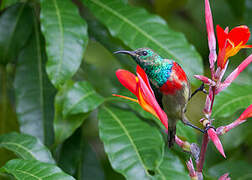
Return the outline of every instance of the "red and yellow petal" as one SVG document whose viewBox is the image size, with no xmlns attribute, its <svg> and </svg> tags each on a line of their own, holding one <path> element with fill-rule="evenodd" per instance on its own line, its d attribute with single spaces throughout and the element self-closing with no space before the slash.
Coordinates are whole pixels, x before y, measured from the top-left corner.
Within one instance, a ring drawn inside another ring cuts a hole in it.
<svg viewBox="0 0 252 180">
<path fill-rule="evenodd" d="M 120 69 L 116 71 L 116 75 L 120 83 L 135 95 L 136 95 L 137 91 L 137 77 L 132 73 L 126 70 L 124 70 Z"/>
<path fill-rule="evenodd" d="M 219 48 L 218 63 L 218 67 L 224 68 L 227 61 L 229 57 L 236 55 L 242 48 L 252 48 L 252 45 L 246 45 L 246 44 L 248 41 L 250 36 L 250 32 L 248 27 L 244 25 L 233 28 L 229 33 L 228 30 L 229 29 L 224 30 L 219 26 L 217 25 L 216 29 Z"/>
<path fill-rule="evenodd" d="M 158 103 L 156 99 L 153 91 L 150 86 L 149 81 L 146 74 L 143 69 L 139 66 L 137 66 L 137 77 L 133 74 L 128 71 L 124 70 L 118 70 L 116 71 L 116 75 L 121 84 L 124 86 L 134 94 L 137 98 L 137 100 L 135 99 L 124 96 L 114 94 L 114 96 L 116 96 L 136 102 L 146 111 L 152 114 L 158 118 L 162 122 L 166 129 L 167 127 L 168 129 L 168 120 L 167 116 L 163 110 L 161 108 Z"/>
<path fill-rule="evenodd" d="M 226 41 L 228 37 L 228 34 L 223 30 L 225 29 L 223 29 L 218 25 L 217 24 L 216 29 L 217 37 L 219 49 L 219 52 L 224 48 Z"/>
<path fill-rule="evenodd" d="M 138 75 L 139 81 L 139 87 L 140 89 L 138 97 L 140 102 L 139 103 L 141 106 L 141 103 L 144 104 L 146 102 L 155 112 L 155 114 L 153 113 L 151 113 L 157 116 L 165 127 L 166 128 L 168 128 L 168 119 L 165 113 L 161 108 L 158 103 L 152 90 L 151 92 L 148 87 L 148 84 L 145 84 L 145 82 L 140 75 L 139 77 Z M 144 101 L 143 103 L 140 100 L 141 96 Z"/>
<path fill-rule="evenodd" d="M 240 45 L 238 44 L 245 45 L 248 41 L 250 36 L 250 32 L 248 27 L 244 25 L 242 25 L 237 27 L 236 27 L 231 30 L 228 34 L 228 38 L 233 44 L 234 42 L 234 46 Z"/>
<path fill-rule="evenodd" d="M 137 76 L 140 76 L 143 80 L 147 86 L 149 90 L 152 94 L 154 97 L 154 93 L 151 87 L 150 88 L 150 84 L 147 76 L 144 70 L 138 65 L 137 66 L 136 70 Z"/>
</svg>

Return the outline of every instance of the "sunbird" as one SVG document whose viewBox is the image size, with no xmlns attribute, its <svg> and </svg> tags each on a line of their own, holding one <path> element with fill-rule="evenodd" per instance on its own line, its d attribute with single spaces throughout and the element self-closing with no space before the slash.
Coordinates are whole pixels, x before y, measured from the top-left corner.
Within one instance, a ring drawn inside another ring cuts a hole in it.
<svg viewBox="0 0 252 180">
<path fill-rule="evenodd" d="M 155 95 L 157 101 L 162 109 L 164 110 L 168 117 L 168 146 L 172 147 L 175 141 L 176 128 L 176 124 L 178 120 L 182 120 L 183 123 L 197 129 L 203 131 L 190 123 L 185 115 L 187 103 L 191 97 L 190 84 L 186 74 L 179 64 L 172 60 L 163 58 L 159 55 L 149 48 L 139 48 L 138 50 L 132 51 L 121 50 L 114 53 L 121 53 L 130 55 L 139 66 L 144 70 L 147 75 Z M 196 91 L 204 89 L 202 87 Z"/>
</svg>

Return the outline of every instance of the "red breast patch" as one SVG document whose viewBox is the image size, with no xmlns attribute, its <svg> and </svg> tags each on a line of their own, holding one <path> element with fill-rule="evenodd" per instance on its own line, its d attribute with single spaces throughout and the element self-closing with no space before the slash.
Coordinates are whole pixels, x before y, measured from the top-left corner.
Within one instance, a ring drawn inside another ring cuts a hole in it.
<svg viewBox="0 0 252 180">
<path fill-rule="evenodd" d="M 171 75 L 164 85 L 161 88 L 160 86 L 160 91 L 164 93 L 165 94 L 170 94 L 172 95 L 176 93 L 176 91 L 181 89 L 183 84 L 183 83 L 187 83 L 187 77 L 183 69 L 175 62 L 173 64 Z"/>
</svg>

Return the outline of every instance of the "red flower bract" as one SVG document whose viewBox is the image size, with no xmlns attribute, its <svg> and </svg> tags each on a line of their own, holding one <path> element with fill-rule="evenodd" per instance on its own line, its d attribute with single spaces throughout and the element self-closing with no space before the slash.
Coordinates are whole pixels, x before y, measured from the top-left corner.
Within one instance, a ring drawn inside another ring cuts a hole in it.
<svg viewBox="0 0 252 180">
<path fill-rule="evenodd" d="M 128 71 L 120 69 L 116 71 L 116 75 L 121 84 L 127 88 L 130 91 L 138 98 L 136 99 L 135 99 L 119 95 L 114 95 L 122 98 L 130 100 L 136 102 L 146 111 L 152 114 L 158 118 L 162 123 L 165 127 L 167 130 L 168 128 L 168 119 L 165 113 L 161 108 L 155 98 L 154 92 L 153 91 L 150 86 L 149 81 L 146 74 L 143 69 L 139 66 L 137 66 L 137 76 Z"/>
<path fill-rule="evenodd" d="M 229 57 L 236 55 L 239 51 L 240 49 L 245 48 L 252 48 L 252 45 L 246 45 L 246 44 L 248 41 L 250 36 L 250 32 L 248 27 L 244 25 L 233 28 L 229 33 L 227 27 L 224 31 L 220 26 L 217 25 L 216 29 L 219 48 L 219 54 L 217 62 L 218 67 L 224 68 L 227 61 Z"/>
<path fill-rule="evenodd" d="M 239 120 L 246 120 L 248 118 L 252 117 L 252 104 L 240 115 Z"/>
<path fill-rule="evenodd" d="M 221 154 L 222 156 L 226 158 L 222 145 L 218 137 L 218 136 L 213 128 L 210 128 L 207 132 L 209 137 L 213 142 L 216 147 Z"/>
</svg>

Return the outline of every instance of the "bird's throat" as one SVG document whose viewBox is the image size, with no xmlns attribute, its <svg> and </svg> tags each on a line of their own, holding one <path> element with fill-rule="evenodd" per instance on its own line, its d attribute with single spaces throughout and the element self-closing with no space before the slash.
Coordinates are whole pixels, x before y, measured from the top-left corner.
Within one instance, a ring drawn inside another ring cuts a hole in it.
<svg viewBox="0 0 252 180">
<path fill-rule="evenodd" d="M 167 62 L 164 63 L 156 65 L 149 66 L 147 67 L 143 67 L 149 79 L 152 83 L 153 84 L 157 87 L 162 87 L 166 82 L 170 76 L 172 71 L 173 63 Z"/>
</svg>

